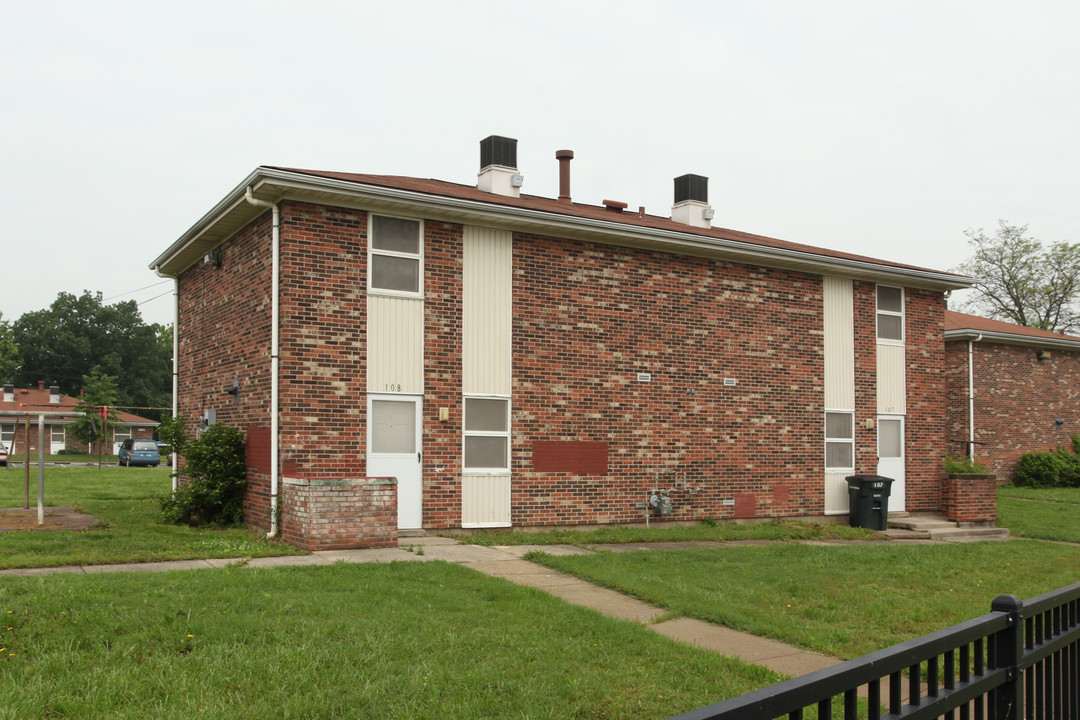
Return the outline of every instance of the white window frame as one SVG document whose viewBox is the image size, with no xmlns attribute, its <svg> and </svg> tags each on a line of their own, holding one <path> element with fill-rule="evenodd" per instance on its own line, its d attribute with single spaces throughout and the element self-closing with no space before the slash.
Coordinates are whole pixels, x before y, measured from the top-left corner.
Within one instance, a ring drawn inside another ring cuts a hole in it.
<svg viewBox="0 0 1080 720">
<path fill-rule="evenodd" d="M 368 232 L 368 294 L 388 296 L 414 298 L 422 298 L 424 293 L 424 244 L 425 224 L 423 219 L 377 213 L 369 213 Z M 406 258 L 417 260 L 417 291 L 407 291 L 375 287 L 374 282 L 374 256 Z M 417 253 L 408 253 L 375 248 L 375 217 L 381 217 L 416 222 L 418 226 Z"/>
<path fill-rule="evenodd" d="M 0 424 L 0 443 L 8 452 L 12 452 L 16 429 L 16 424 Z"/>
<path fill-rule="evenodd" d="M 875 290 L 875 332 L 877 343 L 892 345 L 904 345 L 906 336 L 906 320 L 905 316 L 906 302 L 906 293 L 904 287 L 885 285 L 876 285 Z M 880 291 L 882 287 L 900 291 L 900 311 L 884 310 L 880 307 Z M 881 337 L 880 321 L 881 316 L 900 317 L 900 339 Z"/>
<path fill-rule="evenodd" d="M 462 462 L 463 474 L 470 475 L 510 475 L 511 447 L 511 421 L 512 415 L 511 398 L 507 396 L 483 395 L 464 395 L 462 411 Z M 506 455 L 504 459 L 504 467 L 473 467 L 466 465 L 466 442 L 468 437 L 501 437 L 506 439 Z M 496 400 L 505 402 L 506 408 L 506 428 L 502 431 L 468 430 L 468 404 L 469 400 Z"/>
<path fill-rule="evenodd" d="M 825 469 L 827 473 L 854 473 L 855 457 L 855 424 L 854 411 L 844 410 L 826 410 L 823 418 L 824 452 Z M 851 450 L 851 466 L 829 466 L 829 459 L 828 446 L 843 443 L 849 445 Z M 846 415 L 850 417 L 851 437 L 829 437 L 829 425 L 828 421 L 829 415 Z"/>
</svg>

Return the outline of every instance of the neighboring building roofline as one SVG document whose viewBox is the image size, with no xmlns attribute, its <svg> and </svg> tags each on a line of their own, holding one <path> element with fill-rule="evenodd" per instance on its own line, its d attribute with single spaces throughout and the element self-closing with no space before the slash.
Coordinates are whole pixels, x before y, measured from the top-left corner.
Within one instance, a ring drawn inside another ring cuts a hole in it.
<svg viewBox="0 0 1080 720">
<path fill-rule="evenodd" d="M 666 218 L 628 213 L 609 219 L 610 209 L 530 196 L 514 198 L 488 194 L 471 187 L 438 181 L 388 176 L 370 176 L 259 167 L 149 265 L 161 276 L 175 277 L 266 211 L 245 201 L 246 188 L 251 187 L 255 197 L 272 202 L 290 200 L 402 214 L 413 214 L 433 219 L 654 250 L 827 275 L 836 274 L 865 280 L 933 290 L 969 288 L 974 281 L 965 276 L 915 267 L 728 230 L 691 228 Z"/>
<path fill-rule="evenodd" d="M 1066 335 L 977 316 L 946 310 L 945 315 L 945 342 L 976 340 L 1041 348 L 1054 348 L 1080 351 L 1080 337 Z"/>
</svg>

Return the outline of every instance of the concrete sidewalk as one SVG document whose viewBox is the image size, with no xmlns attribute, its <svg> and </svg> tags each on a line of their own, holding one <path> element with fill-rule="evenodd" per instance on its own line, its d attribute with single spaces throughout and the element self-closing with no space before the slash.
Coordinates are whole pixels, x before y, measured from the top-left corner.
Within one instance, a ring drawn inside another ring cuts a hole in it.
<svg viewBox="0 0 1080 720">
<path fill-rule="evenodd" d="M 241 558 L 6 570 L 0 570 L 0 576 L 28 576 L 64 573 L 93 574 L 115 572 L 183 570 L 222 568 L 239 563 L 254 568 L 382 562 L 440 560 L 461 565 L 488 575 L 542 590 L 567 602 L 596 610 L 606 615 L 638 623 L 670 638 L 750 662 L 789 676 L 798 676 L 837 664 L 840 660 L 694 619 L 680 618 L 657 622 L 668 611 L 522 559 L 525 554 L 537 550 L 554 555 L 589 554 L 592 550 L 569 545 L 509 546 L 488 547 L 462 544 L 452 539 L 440 537 L 401 538 L 398 548 L 314 552 L 310 555 L 256 558 L 245 561 Z M 731 542 L 708 544 L 730 546 Z"/>
</svg>

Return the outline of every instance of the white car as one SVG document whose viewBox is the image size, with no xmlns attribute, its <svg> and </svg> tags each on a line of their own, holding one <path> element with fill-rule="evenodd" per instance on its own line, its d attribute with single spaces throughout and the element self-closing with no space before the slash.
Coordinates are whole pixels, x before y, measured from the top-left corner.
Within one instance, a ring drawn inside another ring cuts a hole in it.
<svg viewBox="0 0 1080 720">
<path fill-rule="evenodd" d="M 8 452 L 5 446 L 0 442 L 0 466 L 6 467 L 8 463 Z"/>
</svg>

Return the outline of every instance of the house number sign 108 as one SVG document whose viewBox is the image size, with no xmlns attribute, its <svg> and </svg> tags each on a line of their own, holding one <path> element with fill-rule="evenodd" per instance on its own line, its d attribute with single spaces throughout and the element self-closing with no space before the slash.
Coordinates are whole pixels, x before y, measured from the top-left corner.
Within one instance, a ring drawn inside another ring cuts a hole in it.
<svg viewBox="0 0 1080 720">
<path fill-rule="evenodd" d="M 384 387 L 386 392 L 401 392 L 401 388 L 402 388 L 401 384 L 385 384 Z"/>
</svg>

